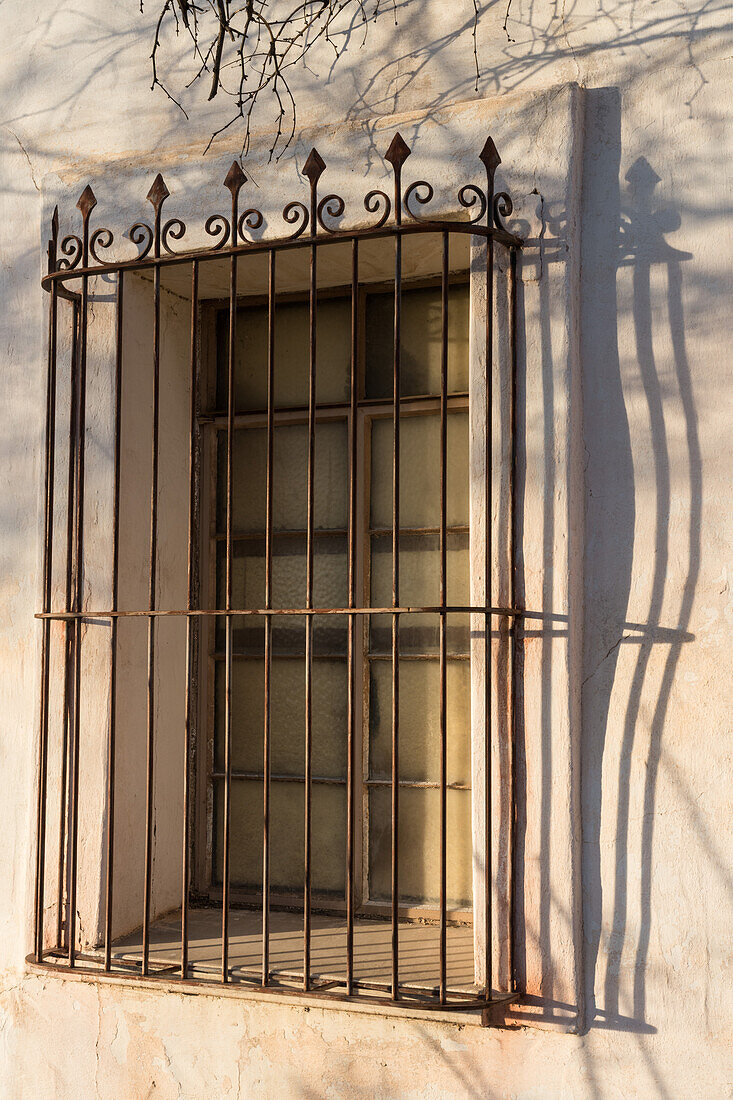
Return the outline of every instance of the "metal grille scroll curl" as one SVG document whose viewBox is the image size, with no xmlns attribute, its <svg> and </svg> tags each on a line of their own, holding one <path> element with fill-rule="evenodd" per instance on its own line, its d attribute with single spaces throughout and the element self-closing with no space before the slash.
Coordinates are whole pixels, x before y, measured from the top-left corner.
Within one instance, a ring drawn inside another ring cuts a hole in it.
<svg viewBox="0 0 733 1100">
<path fill-rule="evenodd" d="M 154 215 L 130 226 L 118 257 L 113 231 L 92 225 L 97 199 L 88 185 L 80 197 L 81 230 L 60 237 L 58 210 L 53 215 L 43 287 L 49 294 L 43 576 L 41 682 L 34 963 L 51 967 L 206 984 L 216 981 L 252 988 L 429 1008 L 490 1010 L 518 997 L 513 962 L 513 929 L 509 927 L 510 988 L 498 990 L 492 953 L 496 932 L 492 901 L 491 751 L 492 738 L 491 632 L 496 619 L 510 637 L 513 681 L 521 619 L 514 584 L 514 411 L 517 310 L 517 256 L 523 242 L 505 225 L 513 209 L 508 193 L 494 191 L 500 157 L 490 137 L 478 156 L 485 169 L 485 185 L 468 182 L 458 190 L 452 218 L 430 217 L 434 187 L 422 178 L 404 183 L 403 170 L 411 150 L 398 132 L 384 155 L 393 175 L 392 193 L 374 188 L 365 195 L 356 228 L 346 228 L 347 203 L 337 193 L 318 193 L 326 163 L 314 148 L 303 166 L 307 192 L 284 205 L 280 235 L 259 210 L 240 201 L 248 176 L 235 161 L 223 181 L 230 197 L 228 212 L 212 212 L 202 227 L 211 244 L 187 248 L 188 228 L 182 218 L 163 216 L 170 191 L 159 173 L 146 195 Z M 492 454 L 495 248 L 504 249 L 507 275 L 511 464 L 509 480 L 511 543 L 509 598 L 505 606 L 492 603 L 492 462 L 485 461 L 485 601 L 477 605 L 447 603 L 449 242 L 457 235 L 485 242 L 485 454 Z M 407 404 L 402 384 L 403 246 L 410 236 L 432 233 L 441 244 L 436 284 L 440 289 L 440 522 L 439 527 L 440 599 L 417 607 L 400 602 L 401 462 L 400 428 Z M 409 981 L 402 977 L 400 864 L 411 856 L 400 836 L 400 623 L 405 615 L 432 616 L 439 623 L 439 888 L 436 981 Z M 449 980 L 447 664 L 448 617 L 457 614 L 483 617 L 485 769 L 483 851 L 472 856 L 484 868 L 484 913 L 482 982 L 456 989 Z M 372 981 L 356 972 L 354 947 L 358 910 L 355 869 L 359 839 L 357 775 L 357 640 L 359 625 L 380 616 L 391 622 L 391 894 L 388 980 Z M 381 607 L 359 598 L 357 536 L 359 497 L 357 430 L 362 242 L 382 239 L 393 243 L 393 290 L 391 603 Z M 323 974 L 313 962 L 313 750 L 316 736 L 313 701 L 314 622 L 327 615 L 342 615 L 347 625 L 346 809 L 343 973 Z M 318 343 L 319 266 L 322 250 L 335 243 L 349 246 L 350 352 L 349 397 L 343 408 L 348 430 L 348 599 L 345 607 L 314 605 Z M 275 431 L 277 267 L 281 253 L 307 248 L 308 363 L 306 425 L 305 592 L 299 607 L 273 605 L 273 442 Z M 271 754 L 273 623 L 288 615 L 304 623 L 304 824 L 301 969 L 279 971 L 271 952 L 273 814 Z M 233 633 L 234 621 L 264 621 L 264 692 L 260 967 L 245 969 L 231 960 Z M 266 410 L 264 596 L 261 607 L 237 607 L 234 601 L 234 508 L 237 326 L 242 295 L 240 258 L 262 252 L 267 262 Z M 191 912 L 195 839 L 197 672 L 200 630 L 205 622 L 223 624 L 224 699 L 221 932 L 217 974 L 198 971 L 191 957 Z M 161 278 L 168 269 L 184 266 L 190 274 L 187 596 L 185 607 L 161 607 L 158 580 L 161 563 L 161 500 L 167 489 L 160 477 L 161 395 Z M 127 275 L 144 274 L 153 285 L 149 367 L 152 393 L 146 607 L 119 609 L 120 518 L 123 472 L 122 414 L 125 367 L 123 320 Z M 150 932 L 156 920 L 154 838 L 162 807 L 155 802 L 159 625 L 164 618 L 185 619 L 185 695 L 181 725 L 180 937 L 175 961 L 160 958 Z M 139 957 L 132 957 L 114 936 L 121 889 L 115 865 L 122 824 L 116 820 L 117 763 L 126 749 L 118 737 L 119 626 L 123 619 L 144 620 L 147 633 L 144 824 Z M 111 603 L 105 608 L 85 605 L 85 529 L 90 281 L 101 275 L 115 285 L 112 456 Z M 213 606 L 201 607 L 198 560 L 201 517 L 202 390 L 201 331 L 202 283 L 212 261 L 228 269 L 226 403 L 220 427 L 223 440 L 223 595 Z M 99 919 L 96 933 L 79 929 L 77 898 L 82 765 L 81 698 L 95 687 L 84 679 L 82 658 L 87 629 L 109 629 L 109 663 L 99 735 L 104 764 L 104 857 L 99 876 Z M 60 366 L 68 378 L 68 434 L 60 416 Z M 68 303 L 69 325 L 61 339 L 61 302 Z M 52 605 L 58 587 L 64 588 L 64 607 Z M 58 567 L 65 569 L 65 585 L 53 584 Z M 60 724 L 50 698 L 61 695 Z M 56 483 L 68 466 L 65 493 Z"/>
</svg>

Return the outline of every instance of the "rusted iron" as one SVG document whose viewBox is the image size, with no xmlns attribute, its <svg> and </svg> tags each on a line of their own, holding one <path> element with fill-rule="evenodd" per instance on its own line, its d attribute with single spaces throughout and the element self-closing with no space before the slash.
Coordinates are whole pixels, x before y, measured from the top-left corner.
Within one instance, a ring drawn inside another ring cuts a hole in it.
<svg viewBox="0 0 733 1100">
<path fill-rule="evenodd" d="M 224 711 L 224 766 L 210 768 L 209 778 L 223 785 L 221 888 L 221 983 L 246 982 L 253 987 L 344 998 L 384 993 L 381 1004 L 400 1000 L 448 1009 L 492 1006 L 508 998 L 492 992 L 494 916 L 491 901 L 491 626 L 495 618 L 510 624 L 512 768 L 522 615 L 512 566 L 508 606 L 492 605 L 491 467 L 494 253 L 499 246 L 509 252 L 511 497 L 510 559 L 515 559 L 516 466 L 515 421 L 518 311 L 517 256 L 522 243 L 504 224 L 512 212 L 510 196 L 494 188 L 499 156 L 490 137 L 478 157 L 486 170 L 486 186 L 467 183 L 456 194 L 461 221 L 436 220 L 425 213 L 435 194 L 428 180 L 402 181 L 410 146 L 396 133 L 384 157 L 392 169 L 392 192 L 369 190 L 362 205 L 372 224 L 345 229 L 346 204 L 339 194 L 318 195 L 325 162 L 314 148 L 303 166 L 309 193 L 283 207 L 283 234 L 263 236 L 264 216 L 254 207 L 240 211 L 239 197 L 247 177 L 235 161 L 223 182 L 231 197 L 230 212 L 208 216 L 203 229 L 213 242 L 205 249 L 186 248 L 187 226 L 179 217 L 163 219 L 169 189 L 159 174 L 148 192 L 154 219 L 135 223 L 127 233 L 138 254 L 110 259 L 115 237 L 107 228 L 90 228 L 96 199 L 90 186 L 80 196 L 81 232 L 60 238 L 55 214 L 44 286 L 50 293 L 43 578 L 41 708 L 34 959 L 77 968 L 95 957 L 79 954 L 77 915 L 83 630 L 101 625 L 110 629 L 110 680 L 106 780 L 106 870 L 102 970 L 190 982 L 190 908 L 194 869 L 196 677 L 199 626 L 223 619 Z M 447 964 L 448 888 L 447 791 L 470 791 L 470 785 L 449 780 L 447 715 L 448 617 L 454 613 L 484 617 L 486 758 L 485 823 L 485 986 L 474 995 L 450 987 Z M 447 541 L 467 525 L 448 526 L 448 391 L 450 240 L 458 233 L 486 241 L 486 522 L 484 602 L 476 606 L 448 604 Z M 378 238 L 394 241 L 392 394 L 392 523 L 366 532 L 392 540 L 392 588 L 389 606 L 363 605 L 357 591 L 359 465 L 358 418 L 377 401 L 360 392 L 360 243 Z M 357 649 L 357 623 L 389 615 L 392 642 L 377 654 L 366 648 L 363 659 L 391 662 L 391 761 L 388 777 L 360 776 L 364 790 L 382 788 L 390 791 L 391 971 L 389 983 L 372 982 L 355 977 L 354 926 L 357 913 Z M 276 263 L 278 252 L 308 248 L 308 402 L 300 411 L 307 428 L 306 527 L 282 537 L 305 539 L 306 575 L 303 606 L 273 607 L 275 394 Z M 440 392 L 436 396 L 440 420 L 440 522 L 431 528 L 401 525 L 401 424 L 405 407 L 421 398 L 402 393 L 403 240 L 420 233 L 436 233 L 441 243 Z M 138 965 L 117 957 L 112 943 L 115 888 L 115 828 L 118 626 L 121 618 L 147 619 L 147 697 L 142 957 Z M 160 451 L 161 277 L 167 266 L 191 266 L 189 495 L 186 607 L 160 608 L 156 581 L 159 562 Z M 119 610 L 120 489 L 122 464 L 123 304 L 125 273 L 152 272 L 152 409 L 148 607 Z M 185 718 L 183 724 L 181 929 L 180 964 L 160 968 L 151 955 L 152 893 L 156 803 L 155 788 L 157 619 L 186 617 Z M 111 607 L 97 612 L 83 607 L 86 397 L 90 278 L 117 275 Z M 348 441 L 348 517 L 343 531 L 319 531 L 315 524 L 315 481 L 318 363 L 319 249 L 346 242 L 351 250 L 349 400 L 329 408 L 344 420 Z M 267 254 L 267 406 L 260 415 L 266 434 L 265 532 L 236 531 L 234 527 L 234 432 L 254 420 L 236 407 L 235 386 L 240 257 Z M 422 989 L 400 979 L 400 861 L 409 857 L 400 844 L 400 790 L 408 787 L 439 792 L 439 972 L 437 985 Z M 312 972 L 313 852 L 313 784 L 346 787 L 346 823 L 344 832 L 346 940 L 345 974 L 325 982 Z M 303 971 L 284 975 L 270 965 L 272 781 L 304 785 L 303 918 Z M 400 772 L 400 668 L 403 661 L 436 660 L 435 652 L 401 652 L 400 621 L 405 614 L 436 616 L 439 626 L 439 779 L 409 780 Z M 232 783 L 254 780 L 263 784 L 262 966 L 250 973 L 230 965 Z M 313 663 L 330 655 L 314 648 L 316 619 L 343 615 L 347 624 L 345 661 L 347 689 L 346 776 L 314 775 Z M 304 662 L 304 775 L 272 774 L 272 673 L 274 620 L 295 616 L 304 618 L 304 651 L 289 655 Z M 233 620 L 264 620 L 264 712 L 262 772 L 234 769 L 232 755 L 232 680 L 235 662 L 253 655 L 234 651 Z M 63 623 L 65 657 L 56 950 L 44 952 L 44 901 L 50 722 L 50 640 L 53 621 Z M 201 607 L 197 592 L 197 557 L 200 534 L 199 478 L 201 434 L 208 430 L 225 433 L 225 530 L 214 535 L 223 547 L 224 593 L 217 606 Z M 71 302 L 72 333 L 65 605 L 54 610 L 52 598 L 58 303 Z M 229 261 L 226 409 L 201 410 L 200 266 L 219 257 Z M 415 606 L 400 603 L 400 539 L 437 535 L 440 560 L 440 603 Z M 347 607 L 314 607 L 314 556 L 319 538 L 344 537 L 348 571 Z M 238 540 L 263 540 L 265 568 L 263 607 L 234 607 L 233 563 Z M 510 923 L 513 929 L 516 847 L 513 828 L 510 843 Z M 508 952 L 514 993 L 516 989 L 513 930 Z"/>
</svg>

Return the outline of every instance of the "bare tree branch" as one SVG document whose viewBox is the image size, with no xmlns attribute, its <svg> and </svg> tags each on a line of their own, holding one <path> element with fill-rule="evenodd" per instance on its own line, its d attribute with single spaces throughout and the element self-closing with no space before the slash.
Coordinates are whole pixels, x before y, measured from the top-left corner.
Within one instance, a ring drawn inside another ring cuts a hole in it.
<svg viewBox="0 0 733 1100">
<path fill-rule="evenodd" d="M 342 55 L 356 24 L 364 26 L 359 48 L 364 45 L 370 25 L 384 13 L 381 0 L 294 0 L 292 7 L 279 17 L 274 10 L 283 11 L 282 0 L 158 0 L 159 7 L 151 54 L 152 88 L 158 87 L 188 116 L 183 107 L 159 76 L 158 61 L 163 48 L 164 32 L 169 25 L 179 35 L 181 27 L 190 38 L 199 68 L 186 85 L 188 89 L 206 74 L 210 79 L 209 102 L 221 92 L 234 100 L 235 109 L 230 118 L 211 135 L 206 150 L 226 131 L 238 123 L 243 127 L 241 156 L 248 151 L 255 108 L 267 97 L 271 98 L 275 115 L 269 159 L 279 159 L 293 140 L 297 123 L 296 102 L 290 85 L 290 72 L 294 66 L 307 65 L 308 55 L 321 40 L 331 44 L 336 62 Z M 473 0 L 472 38 L 477 90 L 480 76 L 477 43 L 480 1 Z M 397 26 L 397 0 L 392 0 L 389 9 Z M 230 86 L 229 74 L 236 71 L 236 78 Z M 144 0 L 139 0 L 142 13 Z"/>
</svg>

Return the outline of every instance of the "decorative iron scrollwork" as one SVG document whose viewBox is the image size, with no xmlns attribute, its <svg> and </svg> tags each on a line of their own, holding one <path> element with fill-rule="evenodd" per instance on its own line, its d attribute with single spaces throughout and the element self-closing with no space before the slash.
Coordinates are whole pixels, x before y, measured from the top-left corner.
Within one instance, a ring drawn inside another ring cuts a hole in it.
<svg viewBox="0 0 733 1100">
<path fill-rule="evenodd" d="M 169 254 L 175 254 L 174 249 L 169 244 L 170 239 L 177 240 L 181 240 L 184 236 L 187 230 L 186 224 L 181 219 L 175 218 L 171 218 L 163 225 L 161 233 L 161 242 L 164 250 Z"/>
<path fill-rule="evenodd" d="M 301 201 L 292 201 L 284 207 L 282 214 L 284 220 L 291 225 L 298 223 L 294 232 L 288 235 L 287 239 L 295 239 L 301 236 L 308 226 L 310 220 L 310 216 L 307 208 Z"/>
<path fill-rule="evenodd" d="M 154 235 L 152 228 L 146 223 L 142 222 L 136 222 L 130 228 L 128 232 L 128 237 L 135 245 L 139 246 L 139 250 L 137 259 L 142 260 L 148 255 L 153 245 Z"/>
<path fill-rule="evenodd" d="M 340 218 L 343 214 L 345 210 L 345 203 L 342 197 L 336 194 L 329 194 L 320 200 L 317 207 L 317 220 L 319 225 L 328 233 L 334 233 L 339 231 L 329 225 L 324 219 L 324 213 L 333 219 Z"/>
<path fill-rule="evenodd" d="M 426 220 L 410 208 L 410 201 L 414 195 L 414 200 L 420 205 L 426 205 L 431 201 L 434 196 L 434 190 L 431 184 L 424 180 L 418 180 L 409 185 L 404 194 L 403 202 L 404 210 L 413 220 L 417 221 Z"/>
<path fill-rule="evenodd" d="M 364 206 L 368 213 L 378 213 L 380 206 L 382 207 L 382 212 L 378 220 L 372 228 L 377 229 L 382 227 L 387 221 L 391 213 L 392 207 L 392 203 L 389 197 L 385 192 L 378 189 L 375 189 L 368 192 L 364 200 Z"/>
<path fill-rule="evenodd" d="M 209 246 L 209 250 L 214 251 L 222 249 L 226 244 L 230 234 L 230 225 L 228 219 L 219 213 L 210 215 L 205 224 L 205 232 L 209 235 L 215 237 L 219 234 L 218 238 L 213 244 Z"/>
<path fill-rule="evenodd" d="M 466 209 L 472 209 L 478 202 L 478 210 L 474 215 L 468 219 L 469 224 L 477 224 L 481 222 L 485 215 L 487 210 L 487 200 L 485 194 L 480 188 L 473 184 L 469 184 L 462 187 L 459 191 L 457 196 L 459 204 Z"/>
<path fill-rule="evenodd" d="M 510 195 L 506 192 L 498 192 L 493 199 L 493 208 L 494 222 L 497 227 L 506 231 L 508 231 L 503 219 L 509 218 L 513 211 L 513 203 Z"/>
<path fill-rule="evenodd" d="M 59 259 L 58 266 L 58 270 L 70 270 L 75 268 L 79 264 L 82 253 L 82 241 L 78 236 L 71 234 L 63 238 L 60 244 L 60 250 L 65 258 Z"/>
<path fill-rule="evenodd" d="M 102 249 L 107 249 L 112 246 L 114 239 L 113 233 L 108 228 L 98 228 L 91 236 L 89 244 L 89 250 L 92 257 L 100 264 L 104 264 L 105 260 L 99 256 L 96 250 L 98 247 Z"/>
<path fill-rule="evenodd" d="M 262 226 L 264 219 L 260 210 L 253 208 L 249 208 L 242 213 L 239 217 L 238 224 L 238 233 L 240 238 L 244 241 L 246 241 L 244 230 L 247 228 L 253 231 L 258 229 Z"/>
<path fill-rule="evenodd" d="M 403 229 L 403 215 L 411 222 L 438 229 L 451 223 L 420 212 L 435 198 L 434 186 L 426 180 L 419 179 L 409 183 L 403 190 L 402 169 L 412 151 L 400 134 L 395 133 L 384 156 L 393 172 L 394 197 L 382 189 L 369 190 L 363 200 L 364 211 L 376 219 L 362 226 L 365 231 L 376 232 L 387 226 L 391 219 L 398 230 Z M 312 239 L 324 234 L 335 235 L 360 231 L 344 228 L 343 220 L 347 204 L 341 195 L 330 193 L 322 197 L 317 194 L 319 181 L 327 165 L 316 149 L 312 148 L 301 170 L 309 185 L 308 200 L 292 199 L 282 209 L 282 219 L 291 230 L 282 240 L 296 240 L 308 232 Z M 91 187 L 86 186 L 77 204 L 82 216 L 82 232 L 67 234 L 59 243 L 57 214 L 49 253 L 50 271 L 88 270 L 88 265 L 113 270 L 118 262 L 103 257 L 103 252 L 112 247 L 115 235 L 108 228 L 99 228 L 90 233 L 89 218 L 97 202 Z M 464 224 L 483 226 L 482 233 L 507 233 L 514 245 L 522 243 L 510 234 L 506 222 L 513 212 L 512 200 L 506 191 L 494 192 L 495 173 L 501 161 L 495 144 L 489 136 L 478 157 L 486 169 L 486 188 L 471 182 L 461 186 L 457 193 L 457 203 L 467 214 Z M 262 211 L 252 206 L 239 213 L 239 193 L 249 179 L 238 162 L 234 160 L 223 182 L 231 194 L 232 206 L 229 215 L 214 212 L 204 222 L 204 233 L 213 240 L 202 252 L 214 252 L 260 245 L 262 238 L 252 236 L 266 224 Z M 154 225 L 137 220 L 125 234 L 137 247 L 136 262 L 143 261 L 152 254 L 154 263 L 165 262 L 166 257 L 196 255 L 197 250 L 190 246 L 174 249 L 174 243 L 182 241 L 188 232 L 186 223 L 177 216 L 162 222 L 162 207 L 170 192 L 159 173 L 146 196 L 155 211 Z"/>
</svg>

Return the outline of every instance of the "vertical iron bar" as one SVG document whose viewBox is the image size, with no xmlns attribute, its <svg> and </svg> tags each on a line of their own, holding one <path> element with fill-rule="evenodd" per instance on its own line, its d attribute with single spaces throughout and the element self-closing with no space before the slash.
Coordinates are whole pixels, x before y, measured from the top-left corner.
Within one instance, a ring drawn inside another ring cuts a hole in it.
<svg viewBox="0 0 733 1100">
<path fill-rule="evenodd" d="M 265 621 L 264 654 L 264 724 L 263 747 L 263 875 L 262 908 L 262 985 L 267 987 L 269 979 L 270 846 L 271 696 L 272 634 L 272 617 L 266 614 Z M 265 607 L 269 609 L 272 605 L 272 563 L 274 407 L 275 317 L 276 266 L 276 252 L 271 250 L 268 254 L 269 269 L 268 288 L 268 347 L 267 370 L 267 435 L 266 488 L 265 587 Z"/>
<path fill-rule="evenodd" d="M 188 970 L 188 918 L 190 879 L 190 837 L 191 791 L 190 759 L 191 751 L 191 733 L 193 721 L 193 693 L 192 688 L 195 620 L 189 615 L 187 619 L 186 650 L 185 726 L 184 735 L 182 875 L 181 942 L 181 978 L 186 979 Z M 188 525 L 187 610 L 194 610 L 194 558 L 196 539 L 196 459 L 198 439 L 198 423 L 197 419 L 199 383 L 198 368 L 198 312 L 199 260 L 193 260 L 192 265 L 190 339 L 190 416 L 189 441 L 189 508 Z"/>
<path fill-rule="evenodd" d="M 231 803 L 232 765 L 232 617 L 226 614 L 225 621 L 225 771 L 223 847 L 222 922 L 222 955 L 221 959 L 222 983 L 229 980 L 229 944 L 228 940 L 230 895 Z M 230 262 L 229 329 L 227 398 L 226 457 L 226 537 L 225 608 L 228 612 L 232 608 L 233 508 L 233 442 L 234 420 L 234 383 L 236 323 L 237 273 L 237 256 L 233 255 Z M 236 213 L 233 222 L 236 228 Z"/>
<path fill-rule="evenodd" d="M 391 802 L 391 930 L 392 970 L 391 991 L 393 1001 L 399 998 L 399 937 L 398 928 L 399 906 L 399 853 L 398 849 L 399 831 L 399 613 L 392 613 L 392 735 Z M 395 239 L 394 335 L 393 386 L 393 503 L 392 526 L 392 595 L 393 607 L 399 606 L 399 592 L 400 458 L 400 369 L 402 249 L 402 236 L 398 233 Z"/>
<path fill-rule="evenodd" d="M 347 656 L 347 890 L 346 900 L 347 920 L 347 996 L 353 993 L 354 874 L 355 746 L 355 670 L 354 666 L 355 616 L 350 613 L 348 621 Z M 356 549 L 357 405 L 358 323 L 358 293 L 359 271 L 358 239 L 353 239 L 352 244 L 352 268 L 350 398 L 349 431 L 348 599 L 350 608 L 355 607 L 356 589 L 355 579 Z"/>
<path fill-rule="evenodd" d="M 305 811 L 304 834 L 304 959 L 303 989 L 308 991 L 310 984 L 311 923 L 312 819 L 312 698 L 313 616 L 306 616 L 305 652 Z M 314 545 L 315 435 L 317 271 L 316 245 L 314 240 L 310 247 L 309 338 L 308 456 L 307 463 L 307 534 L 306 557 L 306 608 L 313 608 Z"/>
<path fill-rule="evenodd" d="M 446 1001 L 447 881 L 447 736 L 446 713 L 446 647 L 447 555 L 446 532 L 447 488 L 447 426 L 448 310 L 449 236 L 445 230 L 442 237 L 441 314 L 440 453 L 440 600 L 441 604 L 439 650 L 440 694 L 440 944 L 440 963 L 439 996 L 441 1005 Z"/>
<path fill-rule="evenodd" d="M 57 947 L 61 951 L 64 941 L 64 899 L 66 887 L 65 860 L 67 849 L 68 774 L 71 712 L 71 680 L 75 631 L 73 620 L 67 619 L 64 624 L 64 669 L 60 798 L 59 819 L 57 909 Z M 75 297 L 72 307 L 72 336 L 69 393 L 69 435 L 67 494 L 66 571 L 64 608 L 67 613 L 72 609 L 74 574 L 75 519 L 75 459 L 77 415 L 79 312 L 79 299 Z"/>
<path fill-rule="evenodd" d="M 516 965 L 516 721 L 518 681 L 519 633 L 522 627 L 522 620 L 514 615 L 511 624 L 511 658 L 510 713 L 511 787 L 509 875 L 509 972 L 510 990 L 517 991 Z M 510 474 L 509 565 L 510 571 L 509 606 L 515 609 L 517 596 L 516 585 L 516 540 L 517 504 L 516 499 L 517 459 L 516 417 L 517 361 L 517 249 L 510 249 L 510 396 L 509 428 L 510 434 Z"/>
<path fill-rule="evenodd" d="M 88 318 L 89 274 L 83 274 L 82 281 L 79 332 L 79 360 L 76 439 L 75 506 L 74 610 L 77 615 L 74 633 L 74 698 L 69 807 L 70 822 L 68 839 L 69 855 L 67 861 L 68 881 L 67 943 L 69 967 L 74 967 L 76 958 L 76 915 L 78 840 L 78 804 L 80 725 L 81 651 L 82 624 L 80 617 L 84 576 L 83 563 L 86 403 L 87 340 Z M 78 204 L 83 216 L 82 264 L 87 267 L 89 254 L 89 215 L 96 202 L 90 188 L 86 188 Z"/>
<path fill-rule="evenodd" d="M 485 614 L 485 669 L 484 673 L 485 705 L 485 849 L 484 856 L 485 878 L 485 955 L 486 999 L 491 997 L 493 960 L 492 925 L 492 776 L 491 772 L 492 728 L 492 712 L 491 637 L 492 617 L 488 610 Z M 486 291 L 486 427 L 485 571 L 485 605 L 488 609 L 492 603 L 492 533 L 493 471 L 493 289 L 494 275 L 494 241 L 490 236 L 487 241 Z"/>
<path fill-rule="evenodd" d="M 110 622 L 110 683 L 107 754 L 107 824 L 106 867 L 105 932 L 105 970 L 109 971 L 111 967 L 112 920 L 113 900 L 115 784 L 116 721 L 117 661 L 117 641 L 118 619 L 113 616 Z M 124 272 L 120 270 L 118 274 L 116 312 L 114 461 L 113 531 L 112 564 L 111 610 L 116 611 L 118 607 L 119 571 L 119 534 L 121 439 L 122 360 L 122 333 L 124 286 Z"/>
<path fill-rule="evenodd" d="M 147 724 L 146 795 L 145 870 L 142 943 L 143 947 L 142 974 L 147 975 L 149 967 L 149 927 L 151 915 L 152 861 L 154 810 L 155 656 L 155 616 L 149 615 L 148 620 Z M 152 465 L 150 508 L 149 605 L 150 612 L 155 610 L 157 593 L 158 488 L 159 464 L 160 378 L 160 266 L 156 265 L 154 271 L 153 378 Z"/>
<path fill-rule="evenodd" d="M 45 443 L 45 494 L 43 572 L 43 612 L 48 613 L 51 609 L 53 546 L 55 452 L 57 328 L 57 286 L 54 281 L 51 288 L 49 307 L 49 339 L 46 408 Z M 47 775 L 49 712 L 50 652 L 50 620 L 44 620 L 42 630 L 41 719 L 39 745 L 35 917 L 35 959 L 40 963 L 43 954 Z"/>
</svg>

